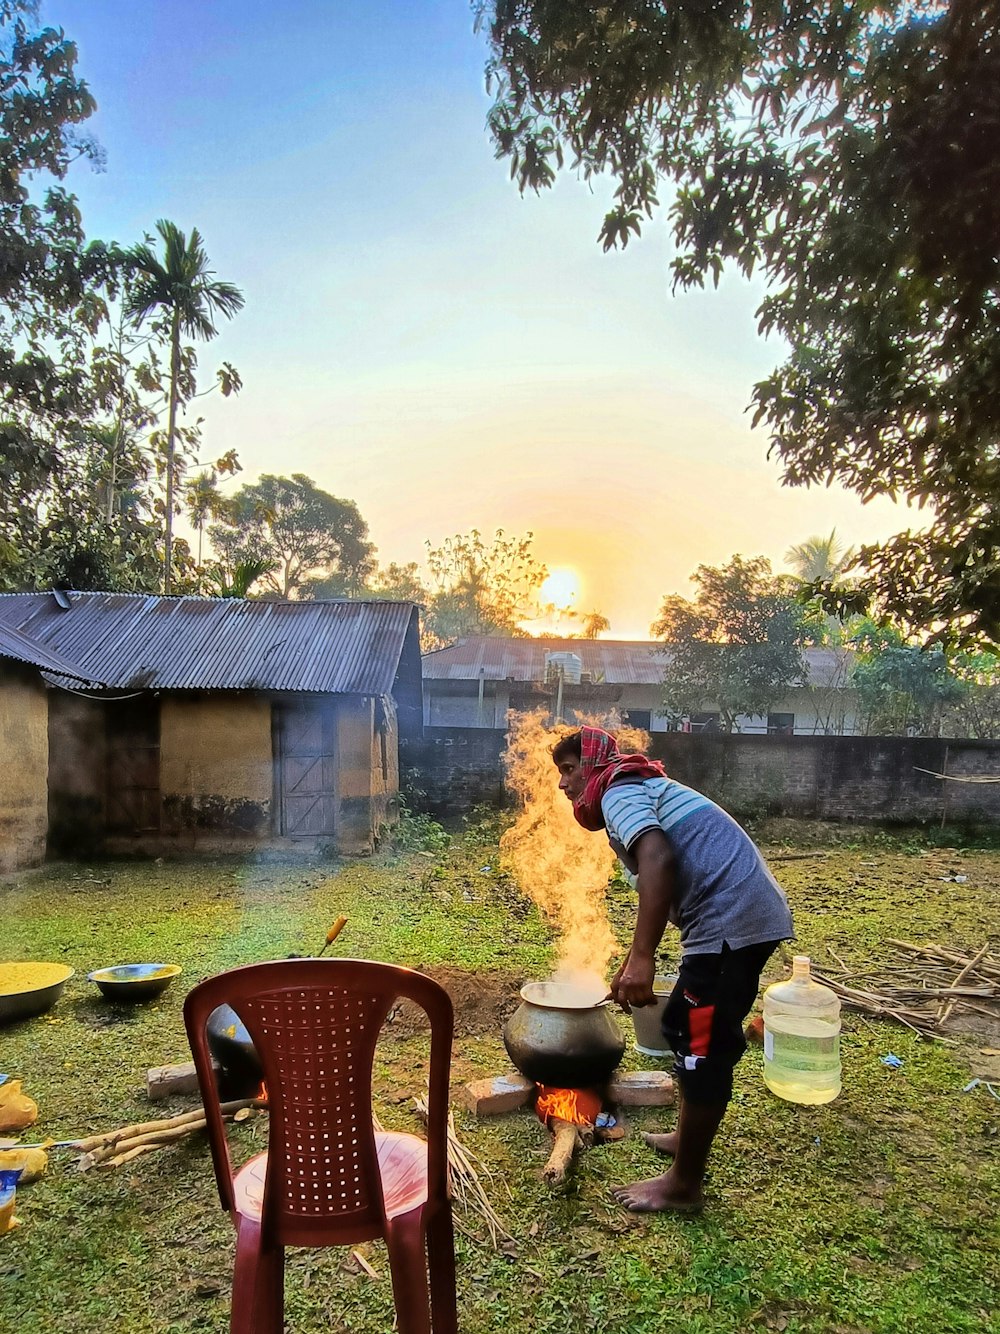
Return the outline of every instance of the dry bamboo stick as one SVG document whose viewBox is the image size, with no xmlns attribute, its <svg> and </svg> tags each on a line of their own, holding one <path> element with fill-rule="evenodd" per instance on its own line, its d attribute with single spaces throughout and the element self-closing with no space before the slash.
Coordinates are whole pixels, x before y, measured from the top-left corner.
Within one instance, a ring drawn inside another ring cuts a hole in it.
<svg viewBox="0 0 1000 1334">
<path fill-rule="evenodd" d="M 923 999 L 958 998 L 967 997 L 985 999 L 1000 998 L 1000 994 L 993 988 L 934 987 L 920 988 L 912 988 L 899 987 L 888 989 L 895 995 L 902 999 L 913 996 Z"/>
<path fill-rule="evenodd" d="M 357 1249 L 352 1249 L 350 1253 L 352 1257 L 369 1277 L 374 1280 L 378 1280 L 380 1275 Z"/>
<path fill-rule="evenodd" d="M 767 863 L 783 861 L 805 860 L 810 859 L 821 860 L 828 859 L 831 854 L 826 851 L 818 851 L 816 852 L 800 852 L 778 853 L 769 854 L 766 858 Z"/>
<path fill-rule="evenodd" d="M 976 967 L 988 950 L 989 946 L 988 940 L 969 963 L 965 965 L 952 982 L 952 988 L 957 988 Z M 937 1022 L 939 1026 L 944 1024 L 952 1012 L 955 1004 L 954 1000 L 949 1000 L 942 1003 L 938 1010 Z"/>
<path fill-rule="evenodd" d="M 909 952 L 929 957 L 947 963 L 951 963 L 963 966 L 969 961 L 969 955 L 964 956 L 954 951 L 947 950 L 935 944 L 919 945 L 906 941 L 893 938 L 888 938 L 886 943 Z M 986 974 L 994 974 L 1000 978 L 1000 961 L 988 953 L 979 962 L 976 971 Z"/>
<path fill-rule="evenodd" d="M 835 981 L 815 972 L 816 980 L 828 986 L 843 997 L 875 1014 L 889 1015 L 921 1036 L 931 1036 L 930 1031 L 924 1032 L 919 1025 L 923 1017 L 908 1010 L 904 1011 L 886 1004 L 878 997 L 869 993 L 838 985 Z"/>
</svg>

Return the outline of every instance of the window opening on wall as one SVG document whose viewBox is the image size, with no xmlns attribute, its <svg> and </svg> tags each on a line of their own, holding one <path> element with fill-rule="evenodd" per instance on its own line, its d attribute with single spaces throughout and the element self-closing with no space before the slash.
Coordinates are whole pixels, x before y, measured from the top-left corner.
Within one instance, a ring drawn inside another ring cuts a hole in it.
<svg viewBox="0 0 1000 1334">
<path fill-rule="evenodd" d="M 794 731 L 795 713 L 769 713 L 767 717 L 767 731 L 769 735 L 792 735 Z"/>
<path fill-rule="evenodd" d="M 691 715 L 690 728 L 691 732 L 719 732 L 720 713 L 716 712 L 707 713 L 698 713 Z"/>
</svg>

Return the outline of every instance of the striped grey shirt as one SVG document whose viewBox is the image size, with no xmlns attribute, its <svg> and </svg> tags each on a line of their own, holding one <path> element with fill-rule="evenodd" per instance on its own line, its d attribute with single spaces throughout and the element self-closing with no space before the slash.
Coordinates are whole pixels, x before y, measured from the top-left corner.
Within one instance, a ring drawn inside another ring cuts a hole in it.
<svg viewBox="0 0 1000 1334">
<path fill-rule="evenodd" d="M 630 851 L 644 832 L 660 828 L 667 838 L 674 856 L 674 894 L 669 920 L 680 928 L 682 951 L 686 954 L 720 953 L 725 943 L 732 949 L 791 938 L 795 934 L 786 897 L 751 839 L 725 811 L 701 794 L 671 779 L 657 777 L 638 782 L 624 780 L 611 785 L 601 802 L 608 835 Z"/>
</svg>

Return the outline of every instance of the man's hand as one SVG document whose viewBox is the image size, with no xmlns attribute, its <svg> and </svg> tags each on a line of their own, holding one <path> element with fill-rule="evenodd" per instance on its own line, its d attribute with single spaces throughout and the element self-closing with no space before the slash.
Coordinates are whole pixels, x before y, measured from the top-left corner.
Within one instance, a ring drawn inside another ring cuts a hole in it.
<svg viewBox="0 0 1000 1334">
<path fill-rule="evenodd" d="M 626 1010 L 653 1004 L 656 1000 L 653 990 L 656 953 L 667 923 L 674 885 L 673 856 L 669 843 L 660 829 L 652 829 L 641 834 L 633 847 L 632 854 L 638 868 L 638 915 L 629 954 L 611 983 L 611 995 Z"/>
<path fill-rule="evenodd" d="M 631 950 L 625 961 L 612 980 L 610 988 L 613 999 L 628 1013 L 633 1007 L 640 1008 L 654 1003 L 656 999 L 653 990 L 655 963 L 653 959 L 637 958 Z"/>
</svg>

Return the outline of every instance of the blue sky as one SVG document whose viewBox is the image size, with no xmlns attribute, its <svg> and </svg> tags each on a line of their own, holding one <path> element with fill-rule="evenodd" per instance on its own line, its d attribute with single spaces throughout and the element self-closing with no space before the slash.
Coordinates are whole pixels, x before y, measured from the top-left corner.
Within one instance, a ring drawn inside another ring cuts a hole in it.
<svg viewBox="0 0 1000 1334">
<path fill-rule="evenodd" d="M 47 0 L 41 15 L 73 38 L 100 110 L 87 126 L 106 150 L 105 172 L 76 167 L 71 178 L 90 235 L 130 243 L 164 217 L 202 232 L 216 272 L 244 289 L 248 306 L 200 355 L 207 377 L 223 358 L 237 364 L 246 386 L 237 400 L 203 400 L 206 458 L 237 448 L 247 481 L 262 472 L 306 472 L 325 488 L 358 503 L 383 562 L 422 559 L 423 545 L 469 529 L 535 532 L 535 552 L 549 567 L 573 570 L 579 609 L 599 608 L 611 619 L 613 637 L 644 636 L 665 592 L 685 592 L 696 565 L 764 553 L 779 567 L 788 545 L 834 527 L 851 543 L 886 535 L 903 518 L 885 501 L 865 507 L 844 492 L 785 490 L 746 414 L 752 384 L 778 361 L 781 347 L 758 339 L 752 314 L 760 292 L 731 276 L 718 291 L 671 296 L 668 283 L 669 235 L 662 218 L 624 253 L 603 254 L 595 239 L 610 191 L 566 177 L 544 196 L 521 198 L 486 136 L 485 45 L 463 0 L 260 3 L 256 0 Z"/>
</svg>

